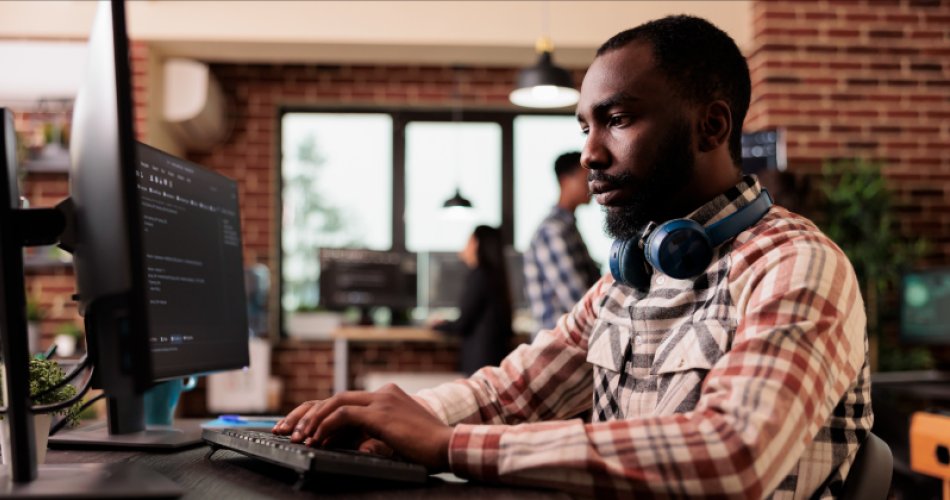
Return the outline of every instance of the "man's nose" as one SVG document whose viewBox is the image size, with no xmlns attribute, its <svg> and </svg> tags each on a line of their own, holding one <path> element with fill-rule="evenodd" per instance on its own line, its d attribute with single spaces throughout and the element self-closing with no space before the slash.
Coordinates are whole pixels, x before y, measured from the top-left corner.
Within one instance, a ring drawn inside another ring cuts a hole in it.
<svg viewBox="0 0 950 500">
<path fill-rule="evenodd" d="M 590 170 L 597 170 L 604 169 L 609 167 L 609 154 L 602 142 L 592 130 L 588 134 L 581 152 L 581 166 Z"/>
</svg>

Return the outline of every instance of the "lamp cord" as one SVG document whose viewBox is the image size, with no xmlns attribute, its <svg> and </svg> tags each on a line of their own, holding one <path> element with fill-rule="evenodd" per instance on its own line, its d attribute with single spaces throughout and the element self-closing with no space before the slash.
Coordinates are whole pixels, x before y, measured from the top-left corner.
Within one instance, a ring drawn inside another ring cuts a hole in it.
<svg viewBox="0 0 950 500">
<path fill-rule="evenodd" d="M 455 165 L 455 182 L 456 188 L 460 193 L 461 181 L 461 171 L 460 162 L 461 157 L 460 150 L 461 144 L 459 127 L 462 121 L 461 98 L 460 68 L 453 68 L 453 107 L 452 112 L 453 130 Z"/>
<path fill-rule="evenodd" d="M 543 0 L 541 4 L 542 4 L 542 36 L 550 40 L 550 6 L 548 0 Z"/>
</svg>

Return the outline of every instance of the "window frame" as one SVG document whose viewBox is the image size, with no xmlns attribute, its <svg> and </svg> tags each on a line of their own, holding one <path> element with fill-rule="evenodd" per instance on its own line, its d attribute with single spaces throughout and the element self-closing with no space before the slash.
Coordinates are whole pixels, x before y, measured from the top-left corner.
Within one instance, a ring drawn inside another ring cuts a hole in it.
<svg viewBox="0 0 950 500">
<path fill-rule="evenodd" d="M 501 227 L 504 244 L 514 246 L 514 119 L 519 116 L 574 116 L 571 111 L 479 108 L 462 108 L 460 113 L 449 107 L 430 108 L 369 106 L 297 105 L 278 106 L 276 121 L 276 137 L 275 146 L 276 168 L 275 219 L 277 227 L 273 230 L 276 252 L 276 275 L 280 282 L 277 300 L 281 332 L 283 329 L 283 310 L 280 305 L 283 297 L 283 259 L 282 232 L 284 183 L 283 178 L 283 117 L 287 113 L 340 114 L 388 114 L 392 119 L 392 194 L 391 219 L 392 241 L 390 251 L 406 251 L 406 230 L 404 219 L 406 204 L 406 186 L 405 128 L 411 122 L 494 122 L 501 127 Z"/>
</svg>

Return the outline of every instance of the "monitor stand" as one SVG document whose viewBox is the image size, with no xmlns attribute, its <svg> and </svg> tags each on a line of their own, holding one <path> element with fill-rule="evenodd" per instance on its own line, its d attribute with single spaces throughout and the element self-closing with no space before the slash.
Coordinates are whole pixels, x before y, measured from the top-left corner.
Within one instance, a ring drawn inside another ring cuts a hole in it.
<svg viewBox="0 0 950 500">
<path fill-rule="evenodd" d="M 147 426 L 145 430 L 120 434 L 110 434 L 106 421 L 98 421 L 72 429 L 65 429 L 49 437 L 49 447 L 56 449 L 109 449 L 164 450 L 171 451 L 203 444 L 202 438 L 201 419 L 176 419 L 174 426 Z"/>
<path fill-rule="evenodd" d="M 40 465 L 37 470 L 37 476 L 33 481 L 22 483 L 14 482 L 8 471 L 0 471 L 0 493 L 5 498 L 87 498 L 91 499 L 106 498 L 177 498 L 183 495 L 184 490 L 172 481 L 146 467 L 132 463 L 94 464 Z"/>
</svg>

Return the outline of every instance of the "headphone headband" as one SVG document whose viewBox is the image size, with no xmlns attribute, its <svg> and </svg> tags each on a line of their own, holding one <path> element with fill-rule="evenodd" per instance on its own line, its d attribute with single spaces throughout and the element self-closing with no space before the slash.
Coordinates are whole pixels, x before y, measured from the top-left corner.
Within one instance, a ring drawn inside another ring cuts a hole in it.
<svg viewBox="0 0 950 500">
<path fill-rule="evenodd" d="M 610 270 L 616 281 L 646 292 L 648 288 L 653 268 L 676 279 L 685 279 L 697 276 L 707 269 L 712 261 L 714 249 L 753 225 L 765 215 L 773 204 L 773 199 L 764 187 L 754 201 L 706 228 L 691 219 L 675 219 L 656 226 L 650 224 L 638 235 L 627 240 L 616 240 L 611 247 L 610 260 Z"/>
</svg>

